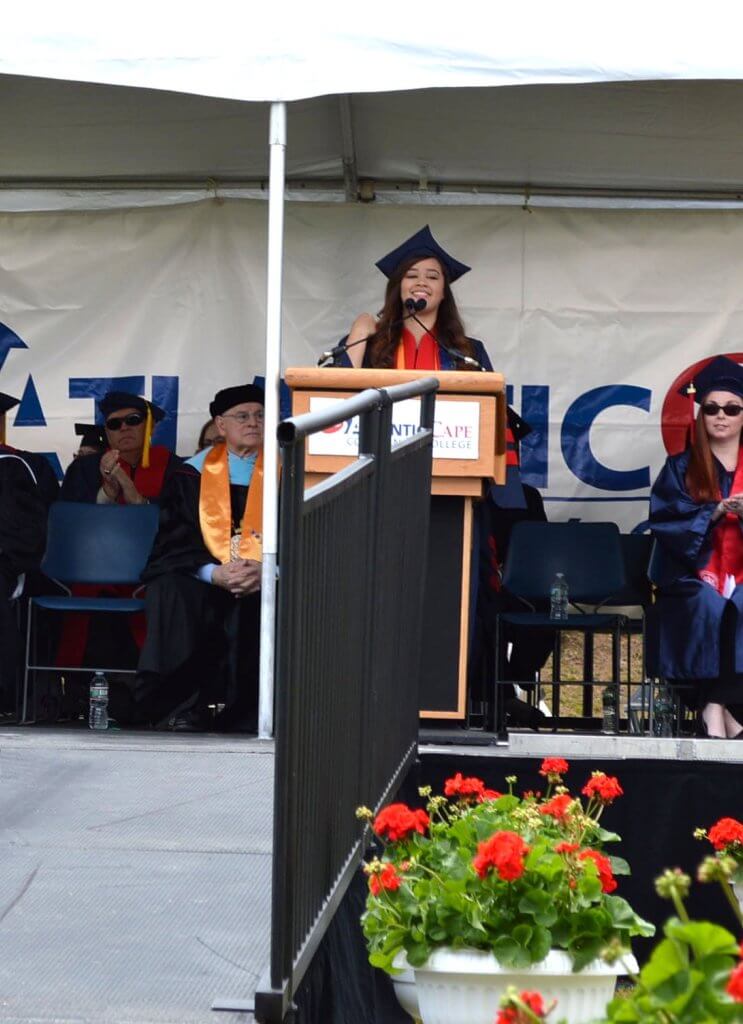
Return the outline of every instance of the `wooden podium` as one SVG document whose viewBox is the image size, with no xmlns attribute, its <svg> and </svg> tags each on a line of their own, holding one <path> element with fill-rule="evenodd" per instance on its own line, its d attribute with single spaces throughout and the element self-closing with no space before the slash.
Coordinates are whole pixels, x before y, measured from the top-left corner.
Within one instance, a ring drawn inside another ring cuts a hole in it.
<svg viewBox="0 0 743 1024">
<path fill-rule="evenodd" d="M 381 388 L 433 376 L 441 382 L 436 399 L 431 519 L 424 620 L 427 643 L 422 653 L 421 682 L 421 717 L 462 720 L 466 716 L 467 668 L 472 570 L 473 501 L 482 497 L 483 487 L 493 480 L 504 483 L 506 467 L 506 396 L 504 375 L 492 372 L 426 371 L 330 368 L 290 368 L 284 376 L 292 392 L 293 415 L 320 410 L 327 402 L 346 398 L 368 388 Z M 306 455 L 307 485 L 311 486 L 350 463 L 358 452 L 357 426 L 352 420 L 341 428 L 308 438 Z M 418 423 L 417 400 L 395 406 L 392 438 L 408 436 Z"/>
</svg>

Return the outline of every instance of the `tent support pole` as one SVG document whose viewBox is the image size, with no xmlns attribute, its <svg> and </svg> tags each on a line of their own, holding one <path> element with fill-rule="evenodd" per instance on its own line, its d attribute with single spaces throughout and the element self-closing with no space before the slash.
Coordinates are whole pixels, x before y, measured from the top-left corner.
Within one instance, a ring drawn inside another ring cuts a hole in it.
<svg viewBox="0 0 743 1024">
<path fill-rule="evenodd" d="M 281 353 L 281 326 L 286 130 L 286 103 L 277 102 L 271 105 L 269 136 L 270 163 L 269 174 L 265 379 L 266 383 L 265 410 L 263 521 L 263 550 L 260 643 L 259 712 L 259 739 L 269 739 L 273 732 L 277 553 L 278 527 L 278 480 L 275 468 L 278 464 L 277 428 L 279 413 L 279 388 Z"/>
</svg>

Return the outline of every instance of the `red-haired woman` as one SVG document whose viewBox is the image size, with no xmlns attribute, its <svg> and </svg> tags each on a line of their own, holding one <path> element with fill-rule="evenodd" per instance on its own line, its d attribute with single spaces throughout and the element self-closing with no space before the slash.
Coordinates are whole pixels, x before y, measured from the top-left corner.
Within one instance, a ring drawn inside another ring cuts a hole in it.
<svg viewBox="0 0 743 1024">
<path fill-rule="evenodd" d="M 668 458 L 653 487 L 650 502 L 650 527 L 658 543 L 652 576 L 658 588 L 658 672 L 671 681 L 696 683 L 696 704 L 700 712 L 700 734 L 718 738 L 743 737 L 743 585 L 743 456 L 740 444 L 743 427 L 743 368 L 725 357 L 718 357 L 695 377 L 696 399 L 700 404 L 693 441 L 684 452 Z"/>
</svg>

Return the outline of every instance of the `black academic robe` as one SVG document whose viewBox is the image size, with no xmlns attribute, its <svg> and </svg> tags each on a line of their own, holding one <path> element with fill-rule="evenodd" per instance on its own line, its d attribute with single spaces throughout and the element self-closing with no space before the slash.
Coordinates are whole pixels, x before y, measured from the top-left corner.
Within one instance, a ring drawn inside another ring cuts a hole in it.
<svg viewBox="0 0 743 1024">
<path fill-rule="evenodd" d="M 15 612 L 11 599 L 18 585 L 20 575 L 38 569 L 45 550 L 47 509 L 35 475 L 28 461 L 13 449 L 0 444 L 0 704 L 3 710 L 10 710 L 14 707 L 19 655 L 19 642 Z"/>
<path fill-rule="evenodd" d="M 90 503 L 96 503 L 97 494 L 102 485 L 100 469 L 101 454 L 97 453 L 76 458 L 68 468 L 63 479 L 59 498 L 64 501 Z M 164 456 L 165 466 L 162 482 L 158 488 L 149 494 L 138 479 L 138 474 L 148 472 L 139 468 L 135 469 L 133 479 L 135 486 L 153 503 L 158 503 L 160 493 L 182 461 L 178 456 L 171 452 Z M 157 448 L 162 446 L 153 446 L 153 451 Z"/>
<path fill-rule="evenodd" d="M 150 716 L 155 721 L 189 700 L 199 708 L 211 703 L 225 703 L 225 708 L 216 726 L 254 732 L 257 721 L 260 593 L 238 598 L 216 585 L 199 580 L 194 575 L 204 564 L 219 564 L 204 544 L 199 523 L 200 472 L 185 463 L 176 471 L 162 494 L 159 530 L 150 557 L 141 578 L 146 585 L 147 636 L 140 657 L 140 702 L 151 705 Z M 231 485 L 232 523 L 242 521 L 248 489 L 243 486 Z"/>
<path fill-rule="evenodd" d="M 723 598 L 714 587 L 699 579 L 697 573 L 709 559 L 715 525 L 711 518 L 718 502 L 698 503 L 691 497 L 684 482 L 690 453 L 685 452 L 668 458 L 652 488 L 650 502 L 650 528 L 657 542 L 651 572 L 657 591 L 652 641 L 657 657 L 657 672 L 668 679 L 704 681 L 705 699 L 728 703 L 743 703 L 743 689 L 739 677 L 743 676 L 743 586 L 739 585 L 728 600 Z M 717 461 L 718 477 L 722 498 L 730 495 L 733 476 Z"/>
</svg>

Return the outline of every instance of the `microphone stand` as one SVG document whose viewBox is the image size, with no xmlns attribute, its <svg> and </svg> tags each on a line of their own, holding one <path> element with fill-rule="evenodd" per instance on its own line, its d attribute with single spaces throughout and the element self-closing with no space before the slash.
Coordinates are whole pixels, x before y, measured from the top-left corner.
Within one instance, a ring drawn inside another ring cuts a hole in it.
<svg viewBox="0 0 743 1024">
<path fill-rule="evenodd" d="M 349 349 L 366 342 L 375 337 L 377 330 L 351 343 L 341 342 L 332 349 L 322 353 L 317 363 L 318 367 L 323 368 L 334 365 L 337 357 L 345 352 Z M 417 320 L 414 309 L 409 309 L 405 316 L 390 325 L 390 330 L 395 327 L 400 325 L 412 317 Z"/>
<path fill-rule="evenodd" d="M 436 339 L 437 346 L 448 354 L 452 358 L 476 369 L 482 372 L 486 372 L 481 363 L 472 357 L 464 354 L 448 347 Z M 413 310 L 410 315 L 428 334 L 429 330 L 416 315 Z"/>
</svg>

